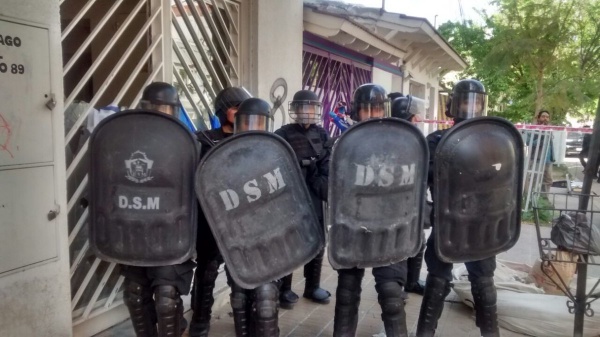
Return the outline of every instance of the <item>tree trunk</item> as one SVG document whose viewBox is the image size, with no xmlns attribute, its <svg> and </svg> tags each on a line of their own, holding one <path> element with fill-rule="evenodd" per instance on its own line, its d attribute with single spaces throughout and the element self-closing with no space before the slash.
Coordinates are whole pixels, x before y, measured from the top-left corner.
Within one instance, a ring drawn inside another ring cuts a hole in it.
<svg viewBox="0 0 600 337">
<path fill-rule="evenodd" d="M 542 69 L 538 70 L 538 72 L 536 82 L 536 95 L 535 102 L 534 121 L 536 118 L 537 114 L 543 107 L 544 96 L 543 83 L 544 75 L 544 71 L 545 70 Z"/>
</svg>

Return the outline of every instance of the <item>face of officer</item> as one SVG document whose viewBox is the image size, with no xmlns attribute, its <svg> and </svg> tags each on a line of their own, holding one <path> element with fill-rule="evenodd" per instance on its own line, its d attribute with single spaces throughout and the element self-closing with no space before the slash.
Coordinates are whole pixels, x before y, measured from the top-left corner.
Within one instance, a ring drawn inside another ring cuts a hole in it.
<svg viewBox="0 0 600 337">
<path fill-rule="evenodd" d="M 228 122 L 232 124 L 230 125 L 234 125 L 235 121 L 235 114 L 236 114 L 238 110 L 238 106 L 234 106 L 229 108 L 228 108 L 226 112 L 226 117 Z"/>
<path fill-rule="evenodd" d="M 144 110 L 145 109 L 153 110 L 161 112 L 171 116 L 175 116 L 176 107 L 166 104 L 155 104 L 144 102 L 142 102 L 141 106 Z"/>
<path fill-rule="evenodd" d="M 360 121 L 364 121 L 373 118 L 385 118 L 385 103 L 371 103 L 369 104 L 361 104 L 358 114 Z"/>
</svg>

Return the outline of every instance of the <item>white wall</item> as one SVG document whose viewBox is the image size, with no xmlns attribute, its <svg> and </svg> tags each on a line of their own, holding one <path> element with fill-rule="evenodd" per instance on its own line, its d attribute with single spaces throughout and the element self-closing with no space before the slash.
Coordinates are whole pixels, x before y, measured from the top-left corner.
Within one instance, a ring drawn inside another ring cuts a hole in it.
<svg viewBox="0 0 600 337">
<path fill-rule="evenodd" d="M 242 31 L 242 43 L 248 52 L 248 60 L 242 60 L 242 81 L 255 96 L 266 100 L 272 105 L 276 96 L 285 96 L 282 108 L 275 113 L 275 123 L 274 130 L 289 121 L 288 111 L 288 104 L 296 91 L 301 90 L 302 74 L 302 63 L 303 3 L 299 1 L 261 0 L 252 0 L 243 4 L 249 8 L 243 8 L 244 18 L 251 18 L 245 24 L 248 29 L 246 32 Z M 282 87 L 274 88 L 275 82 L 281 78 L 285 83 L 287 90 Z M 270 97 L 273 90 L 275 97 Z"/>
<path fill-rule="evenodd" d="M 48 27 L 50 36 L 50 87 L 56 98 L 57 106 L 51 111 L 47 110 L 47 114 L 52 114 L 54 172 L 55 190 L 55 200 L 62 210 L 56 219 L 58 226 L 58 259 L 38 267 L 27 269 L 0 277 L 0 336 L 7 337 L 35 336 L 40 337 L 54 337 L 71 336 L 71 324 L 68 239 L 66 215 L 65 159 L 62 70 L 62 60 L 59 9 L 59 1 L 19 0 L 1 0 L 0 17 L 4 19 L 13 20 L 34 25 Z M 37 249 L 34 244 L 20 248 L 26 250 Z M 30 210 L 46 214 L 47 209 L 42 210 Z M 13 254 L 21 254 L 18 250 Z"/>
<path fill-rule="evenodd" d="M 373 83 L 380 85 L 389 93 L 393 91 L 394 86 L 393 85 L 393 77 L 394 75 L 384 70 L 374 67 L 373 68 L 372 75 L 373 79 Z"/>
</svg>

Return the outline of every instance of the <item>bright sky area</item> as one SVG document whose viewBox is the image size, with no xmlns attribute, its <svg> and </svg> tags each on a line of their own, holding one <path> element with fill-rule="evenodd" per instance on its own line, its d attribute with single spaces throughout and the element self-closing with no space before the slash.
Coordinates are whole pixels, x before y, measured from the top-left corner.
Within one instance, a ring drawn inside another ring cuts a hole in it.
<svg viewBox="0 0 600 337">
<path fill-rule="evenodd" d="M 476 10 L 485 9 L 488 14 L 494 13 L 494 6 L 490 5 L 488 0 L 385 0 L 385 10 L 389 12 L 399 13 L 428 19 L 430 23 L 439 25 L 447 21 L 460 21 L 464 18 L 466 20 L 472 20 L 476 22 L 480 22 L 480 16 Z M 381 8 L 383 0 L 341 0 L 345 3 L 358 4 L 369 7 Z M 461 13 L 461 6 L 462 8 L 462 16 Z"/>
</svg>

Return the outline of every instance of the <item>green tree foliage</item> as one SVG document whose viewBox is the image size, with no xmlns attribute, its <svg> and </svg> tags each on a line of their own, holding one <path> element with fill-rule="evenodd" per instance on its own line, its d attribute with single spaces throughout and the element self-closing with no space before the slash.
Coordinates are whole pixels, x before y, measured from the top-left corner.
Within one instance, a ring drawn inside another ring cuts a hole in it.
<svg viewBox="0 0 600 337">
<path fill-rule="evenodd" d="M 567 113 L 577 116 L 591 115 L 600 91 L 600 2 L 596 0 L 496 0 L 498 12 L 491 16 L 481 13 L 484 24 L 479 26 L 470 21 L 460 22 L 447 22 L 439 27 L 439 31 L 459 53 L 469 61 L 470 67 L 460 76 L 478 78 L 485 84 L 489 92 L 490 114 L 503 116 L 515 122 L 530 122 L 537 111 L 544 108 L 550 111 L 555 123 L 563 122 Z"/>
</svg>

